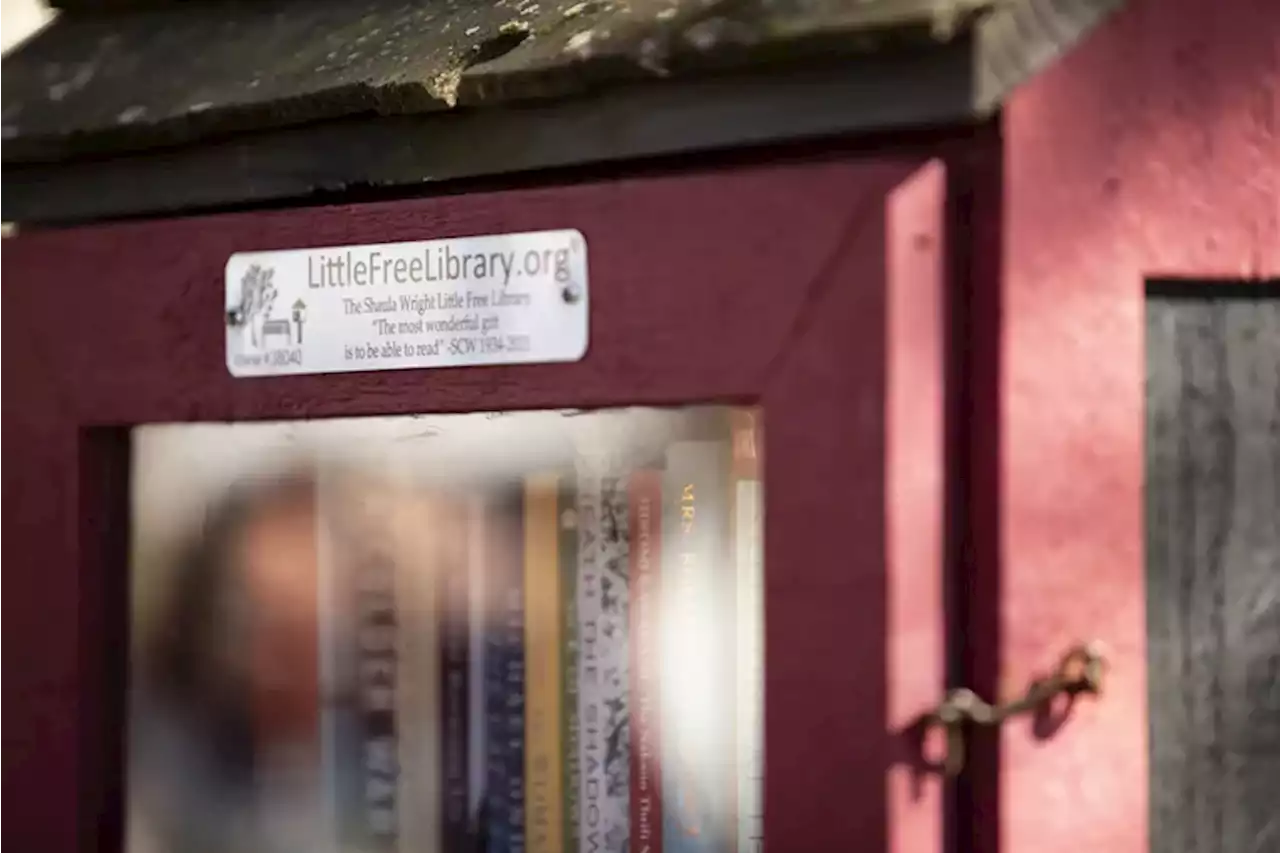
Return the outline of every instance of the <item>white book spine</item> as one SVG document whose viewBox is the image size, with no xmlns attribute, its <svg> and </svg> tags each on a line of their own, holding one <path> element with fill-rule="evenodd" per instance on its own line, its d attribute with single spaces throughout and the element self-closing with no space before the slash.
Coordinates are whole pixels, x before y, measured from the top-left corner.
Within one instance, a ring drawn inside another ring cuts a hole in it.
<svg viewBox="0 0 1280 853">
<path fill-rule="evenodd" d="M 739 480 L 736 486 L 735 504 L 736 616 L 736 706 L 738 710 L 737 737 L 737 853 L 760 853 L 763 849 L 763 762 L 764 758 L 763 617 L 762 495 L 760 480 Z"/>
<path fill-rule="evenodd" d="M 577 596 L 579 628 L 579 724 L 581 781 L 580 804 L 580 852 L 587 853 L 627 849 L 630 830 L 629 657 L 628 643 L 629 563 L 628 503 L 625 477 L 603 470 L 603 466 L 584 464 L 578 470 L 579 571 Z"/>
<path fill-rule="evenodd" d="M 441 538 L 452 534 L 446 519 L 439 518 L 439 508 L 411 495 L 400 495 L 399 508 L 386 507 L 394 517 L 398 648 L 397 723 L 399 758 L 399 793 L 397 797 L 399 825 L 399 850 L 405 853 L 437 849 L 441 839 L 441 778 L 440 675 L 436 625 L 437 619 L 436 596 L 438 573 L 444 569 L 439 560 Z"/>
</svg>

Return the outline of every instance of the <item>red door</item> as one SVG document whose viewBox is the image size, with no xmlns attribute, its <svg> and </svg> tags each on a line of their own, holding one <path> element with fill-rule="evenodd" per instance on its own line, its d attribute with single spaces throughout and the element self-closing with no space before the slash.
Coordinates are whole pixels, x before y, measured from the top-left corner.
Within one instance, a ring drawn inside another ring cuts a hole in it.
<svg viewBox="0 0 1280 853">
<path fill-rule="evenodd" d="M 6 573 L 6 798 L 12 807 L 8 838 L 27 850 L 116 849 L 122 837 L 124 693 L 127 670 L 129 427 L 136 424 L 727 402 L 759 404 L 765 426 L 765 835 L 777 850 L 888 849 L 925 853 L 941 850 L 941 784 L 916 758 L 910 725 L 943 688 L 943 169 L 935 163 L 846 161 L 385 204 L 245 214 L 24 234 L 6 242 L 4 476 Z M 224 358 L 223 268 L 233 252 L 387 242 L 559 228 L 579 228 L 590 250 L 592 297 L 589 353 L 577 363 L 237 380 L 228 375 Z"/>
</svg>

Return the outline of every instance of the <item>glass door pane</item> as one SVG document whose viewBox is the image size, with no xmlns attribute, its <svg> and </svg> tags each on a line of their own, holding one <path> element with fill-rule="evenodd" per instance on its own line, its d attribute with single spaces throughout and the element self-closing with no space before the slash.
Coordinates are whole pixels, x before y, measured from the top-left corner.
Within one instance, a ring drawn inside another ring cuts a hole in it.
<svg viewBox="0 0 1280 853">
<path fill-rule="evenodd" d="M 762 834 L 763 662 L 761 424 L 755 409 L 711 407 L 528 412 L 232 424 L 151 425 L 134 430 L 128 852 L 146 851 L 658 851 L 756 850 Z"/>
</svg>

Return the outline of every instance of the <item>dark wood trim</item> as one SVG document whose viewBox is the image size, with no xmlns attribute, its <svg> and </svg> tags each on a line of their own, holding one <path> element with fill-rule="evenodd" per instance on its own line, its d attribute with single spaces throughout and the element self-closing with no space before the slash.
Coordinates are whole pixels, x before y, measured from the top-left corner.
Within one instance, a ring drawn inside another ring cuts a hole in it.
<svg viewBox="0 0 1280 853">
<path fill-rule="evenodd" d="M 130 640 L 129 622 L 131 607 L 129 578 L 131 439 L 128 427 L 91 427 L 78 430 L 79 476 L 79 541 L 82 546 L 78 577 L 79 653 L 84 666 L 83 685 L 87 700 L 77 707 L 80 774 L 78 829 L 80 849 L 114 853 L 123 849 L 125 826 L 126 759 L 128 718 L 127 696 L 121 685 L 128 684 Z M 120 733 L 117 737 L 101 737 L 103 731 Z M 118 779 L 118 784 L 103 783 Z"/>
<path fill-rule="evenodd" d="M 331 203 L 345 201 L 345 192 L 373 187 L 410 187 L 452 180 L 861 133 L 964 122 L 973 119 L 970 50 L 959 42 L 944 48 L 752 77 L 734 76 L 634 86 L 593 97 L 441 113 L 359 118 L 236 136 L 217 141 L 126 156 L 52 164 L 3 167 L 3 219 L 24 224 L 62 224 L 306 199 L 323 193 Z"/>
</svg>

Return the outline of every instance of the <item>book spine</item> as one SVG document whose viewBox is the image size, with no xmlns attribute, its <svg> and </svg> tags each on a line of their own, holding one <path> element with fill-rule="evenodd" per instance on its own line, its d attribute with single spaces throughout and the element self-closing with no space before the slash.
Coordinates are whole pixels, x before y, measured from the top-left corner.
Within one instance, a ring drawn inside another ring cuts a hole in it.
<svg viewBox="0 0 1280 853">
<path fill-rule="evenodd" d="M 723 441 L 681 441 L 669 447 L 664 482 L 664 544 L 661 635 L 664 680 L 660 688 L 662 742 L 663 840 L 666 853 L 719 853 L 731 846 L 732 834 L 729 817 L 733 785 L 730 767 L 733 755 L 723 697 L 732 689 L 732 670 L 726 618 L 735 601 L 724 599 L 730 567 L 725 565 L 728 492 L 727 452 Z"/>
<path fill-rule="evenodd" d="M 734 511 L 733 526 L 734 565 L 736 576 L 735 650 L 736 768 L 736 853 L 761 853 L 763 846 L 764 699 L 763 660 L 764 587 L 762 543 L 763 535 L 763 514 L 759 446 L 760 433 L 756 413 L 749 410 L 735 410 L 732 415 Z"/>
<path fill-rule="evenodd" d="M 562 850 L 566 853 L 578 853 L 580 838 L 580 782 L 578 703 L 578 636 L 577 577 L 578 573 L 579 531 L 576 488 L 572 477 L 563 477 L 559 496 L 559 565 L 561 584 L 562 670 L 563 679 L 561 760 L 564 766 L 562 811 L 564 828 Z"/>
<path fill-rule="evenodd" d="M 524 655 L 524 589 L 521 561 L 522 524 L 520 500 L 517 496 L 506 500 L 493 520 L 497 527 L 491 540 L 496 547 L 488 565 L 494 592 L 495 621 L 489 634 L 487 657 L 486 706 L 488 710 L 488 781 L 491 810 L 488 825 L 488 848 L 491 853 L 524 853 L 524 712 L 525 690 Z"/>
<path fill-rule="evenodd" d="M 359 813 L 356 806 L 361 795 L 359 772 L 362 762 L 359 739 L 360 720 L 354 703 L 352 690 L 356 677 L 356 651 L 350 639 L 355 635 L 352 603 L 353 591 L 342 539 L 331 523 L 321 524 L 317 540 L 317 559 L 320 584 L 318 605 L 320 630 L 321 776 L 324 792 L 326 831 L 340 849 L 352 848 L 364 839 L 358 831 Z M 341 518 L 340 486 L 322 473 L 318 480 L 318 501 L 322 519 Z"/>
<path fill-rule="evenodd" d="M 633 473 L 629 484 L 631 545 L 630 578 L 631 789 L 631 853 L 662 853 L 662 817 L 658 680 L 660 651 L 657 641 L 661 548 L 662 485 L 660 471 L 641 470 Z"/>
<path fill-rule="evenodd" d="M 325 652 L 321 667 L 322 683 L 328 711 L 323 727 L 324 757 L 330 832 L 340 849 L 362 849 L 368 844 L 369 830 L 364 800 L 366 783 L 366 734 L 360 687 L 362 650 L 359 644 L 362 616 L 359 570 L 361 566 L 359 539 L 351 532 L 350 513 L 341 483 L 327 479 L 321 481 L 321 501 L 326 522 L 317 543 L 327 592 L 320 601 L 325 626 Z"/>
<path fill-rule="evenodd" d="M 442 838 L 444 850 L 453 853 L 467 849 L 470 830 L 470 797 L 469 746 L 471 737 L 469 707 L 471 668 L 469 539 L 462 549 L 463 560 L 447 559 L 438 572 L 441 600 L 440 615 L 441 672 L 442 796 Z M 470 519 L 466 518 L 467 507 L 450 508 L 449 528 L 441 534 L 470 536 Z"/>
<path fill-rule="evenodd" d="M 442 828 L 441 665 L 437 619 L 437 578 L 445 573 L 441 558 L 455 529 L 444 504 L 408 490 L 385 490 L 382 510 L 389 525 L 391 557 L 396 569 L 397 665 L 396 709 L 398 754 L 397 777 L 398 851 L 429 849 L 438 845 Z"/>
<path fill-rule="evenodd" d="M 558 482 L 555 476 L 534 476 L 526 482 L 524 540 L 525 633 L 525 832 L 528 853 L 562 853 L 563 829 L 561 682 L 562 666 L 558 545 Z"/>
<path fill-rule="evenodd" d="M 599 645 L 604 718 L 604 761 L 606 810 L 602 817 L 607 850 L 630 850 L 630 651 L 629 647 L 630 551 L 630 523 L 627 475 L 613 473 L 603 476 L 601 487 L 601 552 Z"/>
<path fill-rule="evenodd" d="M 582 824 L 579 849 L 583 853 L 629 849 L 630 824 L 628 629 L 629 561 L 628 514 L 625 478 L 590 467 L 580 474 L 580 564 L 578 597 L 580 636 L 579 651 L 579 720 Z"/>
<path fill-rule="evenodd" d="M 598 684 L 598 614 L 599 577 L 600 527 L 600 482 L 598 473 L 580 464 L 577 475 L 578 495 L 579 558 L 577 592 L 578 606 L 578 753 L 580 796 L 579 850 L 583 853 L 595 853 L 601 849 L 600 807 L 602 794 L 600 762 L 596 756 L 599 749 L 599 733 L 596 722 L 599 712 L 600 691 Z"/>
<path fill-rule="evenodd" d="M 400 829 L 398 726 L 396 716 L 400 671 L 397 653 L 399 649 L 395 567 L 391 554 L 387 551 L 384 536 L 360 536 L 355 557 L 357 684 L 360 748 L 362 759 L 363 829 L 365 849 L 391 852 L 397 849 Z"/>
<path fill-rule="evenodd" d="M 467 499 L 465 510 L 466 547 L 465 558 L 468 589 L 468 698 L 469 722 L 467 734 L 468 815 L 469 851 L 483 851 L 488 849 L 488 827 L 491 811 L 488 784 L 488 722 L 487 691 L 488 634 L 490 622 L 488 599 L 487 560 L 489 554 L 486 500 L 481 494 Z"/>
</svg>

